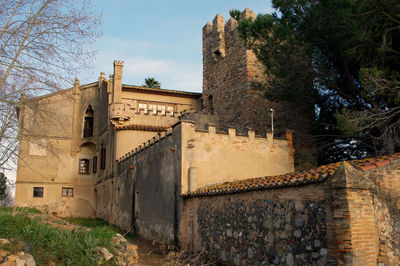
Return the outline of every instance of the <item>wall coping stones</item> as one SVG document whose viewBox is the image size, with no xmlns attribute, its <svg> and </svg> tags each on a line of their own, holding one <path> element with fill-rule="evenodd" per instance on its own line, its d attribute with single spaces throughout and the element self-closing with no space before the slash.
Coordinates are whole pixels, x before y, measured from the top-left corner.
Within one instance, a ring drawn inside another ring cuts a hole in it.
<svg viewBox="0 0 400 266">
<path fill-rule="evenodd" d="M 160 132 L 164 131 L 171 127 L 172 126 L 157 126 L 147 125 L 133 124 L 129 124 L 127 125 L 122 125 L 114 126 L 115 130 L 132 130 L 143 131 Z"/>
</svg>

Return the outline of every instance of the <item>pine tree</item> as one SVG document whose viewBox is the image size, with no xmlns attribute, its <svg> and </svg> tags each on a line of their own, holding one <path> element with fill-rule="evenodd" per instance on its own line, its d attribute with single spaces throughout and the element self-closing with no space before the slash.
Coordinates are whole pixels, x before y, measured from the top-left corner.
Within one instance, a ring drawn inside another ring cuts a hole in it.
<svg viewBox="0 0 400 266">
<path fill-rule="evenodd" d="M 395 0 L 356 0 L 318 1 L 274 0 L 273 5 L 277 12 L 271 15 L 259 15 L 254 21 L 244 20 L 238 25 L 241 35 L 265 65 L 267 70 L 268 82 L 262 85 L 266 93 L 266 97 L 272 100 L 284 100 L 294 102 L 305 100 L 312 94 L 317 100 L 316 110 L 315 133 L 319 142 L 321 163 L 366 156 L 376 156 L 400 151 L 400 45 L 400 2 Z"/>
</svg>

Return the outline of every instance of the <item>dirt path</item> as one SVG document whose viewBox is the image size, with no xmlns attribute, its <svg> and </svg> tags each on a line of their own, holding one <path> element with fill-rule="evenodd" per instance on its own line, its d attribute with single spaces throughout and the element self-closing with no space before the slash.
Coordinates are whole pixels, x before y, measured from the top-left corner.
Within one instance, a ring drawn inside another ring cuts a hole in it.
<svg viewBox="0 0 400 266">
<path fill-rule="evenodd" d="M 126 238 L 129 242 L 138 246 L 139 264 L 140 265 L 163 265 L 168 264 L 168 262 L 158 246 L 153 245 L 151 241 L 147 240 L 144 239 L 138 236 L 131 238 Z"/>
</svg>

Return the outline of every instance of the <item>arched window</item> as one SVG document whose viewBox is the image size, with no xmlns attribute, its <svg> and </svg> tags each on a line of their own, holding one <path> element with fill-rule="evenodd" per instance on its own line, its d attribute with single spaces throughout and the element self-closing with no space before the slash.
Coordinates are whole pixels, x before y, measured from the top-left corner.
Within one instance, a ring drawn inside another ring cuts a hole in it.
<svg viewBox="0 0 400 266">
<path fill-rule="evenodd" d="M 94 116 L 94 112 L 91 106 L 89 105 L 85 113 L 84 122 L 84 129 L 83 136 L 84 138 L 93 136 L 93 128 Z"/>
</svg>

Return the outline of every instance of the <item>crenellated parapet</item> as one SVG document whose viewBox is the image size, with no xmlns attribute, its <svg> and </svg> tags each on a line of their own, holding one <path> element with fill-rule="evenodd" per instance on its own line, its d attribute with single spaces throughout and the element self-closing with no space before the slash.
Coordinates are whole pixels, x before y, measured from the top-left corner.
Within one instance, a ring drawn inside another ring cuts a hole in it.
<svg viewBox="0 0 400 266">
<path fill-rule="evenodd" d="M 237 41 L 244 49 L 244 42 L 238 36 L 237 28 L 238 26 L 238 21 L 231 17 L 225 25 L 225 19 L 219 14 L 217 14 L 212 23 L 208 22 L 206 24 L 203 28 L 203 54 L 209 53 L 213 58 L 215 62 L 226 57 L 228 50 L 233 49 L 237 46 Z M 256 15 L 254 12 L 247 8 L 240 14 L 240 20 L 245 19 L 255 19 Z"/>
<path fill-rule="evenodd" d="M 225 138 L 230 139 L 230 141 L 234 143 L 236 142 L 240 143 L 244 142 L 249 143 L 265 143 L 267 147 L 272 147 L 276 144 L 283 141 L 288 148 L 290 152 L 293 152 L 292 141 L 292 136 L 293 132 L 289 130 L 285 131 L 285 134 L 278 137 L 274 136 L 272 132 L 268 131 L 263 134 L 256 134 L 255 129 L 249 128 L 244 132 L 235 128 L 231 127 L 226 130 L 219 129 L 213 121 L 214 117 L 210 117 L 209 115 L 191 111 L 182 111 L 178 117 L 180 121 L 165 130 L 160 130 L 157 134 L 123 156 L 117 159 L 117 162 L 120 163 L 146 149 L 158 144 L 167 138 L 170 137 L 176 138 L 182 135 L 177 135 L 176 132 L 179 128 L 183 128 L 185 132 L 181 134 L 190 135 L 198 135 L 204 139 L 205 135 L 210 136 L 216 135 L 220 138 Z"/>
</svg>

